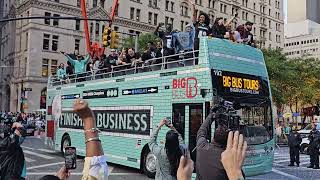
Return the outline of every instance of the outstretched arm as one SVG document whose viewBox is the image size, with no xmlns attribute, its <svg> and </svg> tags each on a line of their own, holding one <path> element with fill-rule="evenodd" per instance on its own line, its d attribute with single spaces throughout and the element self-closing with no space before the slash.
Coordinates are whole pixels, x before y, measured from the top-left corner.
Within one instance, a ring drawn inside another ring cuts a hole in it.
<svg viewBox="0 0 320 180">
<path fill-rule="evenodd" d="M 195 4 L 191 1 L 193 0 L 188 0 L 189 3 L 192 7 L 192 22 L 195 23 L 196 23 L 197 19 L 196 9 L 195 8 Z"/>
<path fill-rule="evenodd" d="M 78 115 L 83 121 L 86 140 L 86 157 L 89 157 L 100 156 L 104 154 L 103 151 L 96 126 L 96 122 L 92 112 L 90 108 L 88 107 L 88 103 L 83 100 L 80 99 L 76 100 L 73 106 L 73 111 L 78 114 Z"/>
<path fill-rule="evenodd" d="M 197 146 L 201 146 L 203 147 L 207 145 L 208 143 L 207 139 L 209 139 L 209 135 L 211 128 L 211 124 L 213 123 L 214 119 L 213 115 L 211 114 L 209 114 L 206 119 L 201 126 L 198 131 L 197 136 Z"/>
</svg>

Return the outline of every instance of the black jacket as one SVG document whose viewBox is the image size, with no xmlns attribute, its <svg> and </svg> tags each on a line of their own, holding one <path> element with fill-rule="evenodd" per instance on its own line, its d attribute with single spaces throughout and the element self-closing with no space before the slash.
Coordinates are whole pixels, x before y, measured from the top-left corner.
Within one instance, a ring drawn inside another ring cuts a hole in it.
<svg viewBox="0 0 320 180">
<path fill-rule="evenodd" d="M 0 138 L 0 180 L 15 179 L 20 179 L 24 164 L 25 163 L 24 156 L 22 149 L 19 143 L 20 139 L 19 135 L 18 137 L 14 132 L 8 134 L 4 137 L 2 132 L 2 136 Z M 25 130 L 23 130 L 22 134 L 25 134 Z"/>
<path fill-rule="evenodd" d="M 291 131 L 289 134 L 288 139 L 288 146 L 291 148 L 295 148 L 293 147 L 299 148 L 302 141 L 302 139 L 299 133 L 297 131 L 296 133 Z"/>
<path fill-rule="evenodd" d="M 211 125 L 214 120 L 214 118 L 212 118 L 212 114 L 210 114 L 203 123 L 198 131 L 197 136 L 197 152 L 196 171 L 197 175 L 196 179 L 199 180 L 228 180 L 228 178 L 221 161 L 221 153 L 226 149 L 223 147 L 215 143 L 209 143 L 208 141 L 210 134 L 211 129 Z"/>
<path fill-rule="evenodd" d="M 313 148 L 319 148 L 320 142 L 320 132 L 318 130 L 314 129 L 312 130 L 311 130 L 309 135 L 308 138 L 310 142 L 309 145 Z"/>
</svg>

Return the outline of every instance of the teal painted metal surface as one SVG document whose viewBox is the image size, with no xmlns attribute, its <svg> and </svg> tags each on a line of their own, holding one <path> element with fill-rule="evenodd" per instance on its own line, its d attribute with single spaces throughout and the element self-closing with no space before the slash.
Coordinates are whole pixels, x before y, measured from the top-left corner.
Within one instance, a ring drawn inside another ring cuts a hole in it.
<svg viewBox="0 0 320 180">
<path fill-rule="evenodd" d="M 102 107 L 116 108 L 125 106 L 133 109 L 139 106 L 145 106 L 152 107 L 150 122 L 150 133 L 155 126 L 165 117 L 172 116 L 172 104 L 182 103 L 189 104 L 211 102 L 213 97 L 212 92 L 213 91 L 211 73 L 211 69 L 216 69 L 253 75 L 267 77 L 267 73 L 263 57 L 261 51 L 244 45 L 236 44 L 224 40 L 216 39 L 201 39 L 199 58 L 199 65 L 193 66 L 162 70 L 115 77 L 59 86 L 48 86 L 48 91 L 47 106 L 51 106 L 53 98 L 58 95 L 79 94 L 82 99 L 85 91 L 98 90 L 112 88 L 118 88 L 117 97 L 97 98 L 87 99 L 91 107 L 98 109 Z M 102 145 L 109 162 L 115 163 L 136 168 L 140 168 L 141 158 L 143 148 L 147 145 L 149 139 L 149 135 L 139 135 L 121 132 L 112 132 L 104 131 L 100 136 L 102 141 Z M 275 149 L 273 140 L 268 143 L 255 146 L 252 146 L 258 155 L 252 156 L 248 156 L 244 170 L 247 176 L 263 173 L 271 170 L 273 158 L 273 151 L 266 155 L 264 151 L 266 147 Z M 82 129 L 56 128 L 54 141 L 56 150 L 60 150 L 62 137 L 67 133 L 71 139 L 71 144 L 77 148 L 80 155 L 85 155 L 85 141 Z M 130 95 L 124 95 L 124 90 L 139 88 L 148 88 L 151 87 L 157 87 L 157 93 L 153 93 Z M 62 101 L 62 111 L 70 111 L 73 103 L 73 99 L 66 99 Z M 158 138 L 158 142 L 164 146 L 165 134 L 169 129 L 165 127 L 161 129 Z M 186 116 L 185 137 L 188 138 L 189 130 L 189 105 L 185 112 Z M 203 97 L 200 89 L 209 90 L 209 93 Z M 52 116 L 48 115 L 47 119 L 52 120 Z M 184 141 L 189 142 L 189 138 Z"/>
</svg>

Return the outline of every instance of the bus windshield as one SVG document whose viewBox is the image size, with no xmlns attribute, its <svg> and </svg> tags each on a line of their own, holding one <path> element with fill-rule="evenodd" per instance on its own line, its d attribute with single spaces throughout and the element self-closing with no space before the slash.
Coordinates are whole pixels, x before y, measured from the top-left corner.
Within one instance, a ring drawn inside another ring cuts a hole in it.
<svg viewBox="0 0 320 180">
<path fill-rule="evenodd" d="M 273 121 L 272 117 L 271 104 L 268 81 L 266 77 L 263 77 L 251 75 L 232 72 L 212 70 L 212 81 L 214 90 L 213 95 L 228 101 L 236 103 L 240 105 L 237 110 L 237 114 L 240 118 L 240 130 L 245 136 L 248 144 L 261 144 L 265 143 L 269 141 L 273 138 Z"/>
</svg>

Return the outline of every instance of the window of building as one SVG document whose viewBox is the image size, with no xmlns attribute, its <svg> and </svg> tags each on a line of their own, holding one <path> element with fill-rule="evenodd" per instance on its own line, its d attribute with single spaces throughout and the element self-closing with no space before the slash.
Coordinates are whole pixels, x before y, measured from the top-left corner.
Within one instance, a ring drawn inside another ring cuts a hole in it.
<svg viewBox="0 0 320 180">
<path fill-rule="evenodd" d="M 269 28 L 271 28 L 271 20 L 269 20 Z"/>
<path fill-rule="evenodd" d="M 28 48 L 28 40 L 29 36 L 28 38 L 28 32 L 26 32 L 25 37 L 26 38 L 25 41 L 25 52 Z"/>
<path fill-rule="evenodd" d="M 105 6 L 105 0 L 100 0 L 100 5 L 103 9 Z"/>
<path fill-rule="evenodd" d="M 43 50 L 49 50 L 50 36 L 50 34 L 44 34 L 43 43 Z"/>
<path fill-rule="evenodd" d="M 223 12 L 223 4 L 220 4 L 220 12 Z"/>
<path fill-rule="evenodd" d="M 157 6 L 158 4 L 158 0 L 153 0 L 153 7 L 159 7 Z"/>
<path fill-rule="evenodd" d="M 268 13 L 270 17 L 271 15 L 271 9 L 269 9 L 269 13 Z"/>
<path fill-rule="evenodd" d="M 81 2 L 80 1 L 82 0 L 77 0 L 77 7 L 81 7 Z"/>
<path fill-rule="evenodd" d="M 227 11 L 227 5 L 224 5 L 224 13 L 228 12 Z"/>
<path fill-rule="evenodd" d="M 253 9 L 256 10 L 256 3 L 253 3 Z"/>
<path fill-rule="evenodd" d="M 114 26 L 114 31 L 120 32 L 119 31 L 119 27 L 118 26 Z"/>
<path fill-rule="evenodd" d="M 150 11 L 148 14 L 148 23 L 151 24 L 152 22 L 152 13 Z"/>
<path fill-rule="evenodd" d="M 158 25 L 158 19 L 157 21 L 158 17 L 158 14 L 154 14 L 154 25 Z"/>
<path fill-rule="evenodd" d="M 134 14 L 135 8 L 131 7 L 130 10 L 130 19 L 134 19 Z"/>
<path fill-rule="evenodd" d="M 168 11 L 169 9 L 169 2 L 170 1 L 166 0 L 165 5 L 165 10 Z"/>
<path fill-rule="evenodd" d="M 49 63 L 49 59 L 42 59 L 42 77 L 48 77 L 48 71 Z"/>
<path fill-rule="evenodd" d="M 316 39 L 316 42 L 318 42 L 318 39 Z"/>
<path fill-rule="evenodd" d="M 75 50 L 78 50 L 79 52 L 80 46 L 80 39 L 75 39 Z"/>
<path fill-rule="evenodd" d="M 50 25 L 50 19 L 44 19 L 44 23 L 47 25 Z M 52 16 L 51 15 L 51 13 L 47 12 L 45 12 L 45 16 L 48 17 Z"/>
<path fill-rule="evenodd" d="M 139 23 L 140 19 L 140 14 L 141 10 L 139 9 L 137 9 L 136 12 L 136 21 L 138 21 Z"/>
<path fill-rule="evenodd" d="M 80 30 L 80 23 L 81 21 L 80 20 L 76 20 L 76 23 L 75 30 Z"/>
<path fill-rule="evenodd" d="M 169 20 L 169 17 L 165 17 L 165 25 L 167 25 Z"/>
<path fill-rule="evenodd" d="M 57 51 L 58 49 L 58 42 L 59 36 L 55 35 L 53 35 L 52 38 L 52 51 Z"/>
<path fill-rule="evenodd" d="M 171 12 L 174 12 L 174 2 L 171 2 Z"/>
<path fill-rule="evenodd" d="M 256 20 L 256 15 L 253 15 L 253 21 L 255 24 Z"/>
<path fill-rule="evenodd" d="M 172 26 L 174 23 L 174 18 L 170 18 L 170 22 Z"/>
<path fill-rule="evenodd" d="M 272 41 L 272 36 L 270 31 L 269 34 L 269 40 Z"/>
<path fill-rule="evenodd" d="M 51 74 L 54 75 L 55 75 L 58 67 L 58 60 L 51 60 Z"/>
<path fill-rule="evenodd" d="M 100 24 L 98 23 L 96 23 L 95 32 L 96 35 L 99 36 Z"/>
<path fill-rule="evenodd" d="M 59 26 L 59 19 L 53 19 L 53 26 Z M 54 15 L 52 16 L 57 18 L 61 16 L 57 14 L 52 14 Z"/>
<path fill-rule="evenodd" d="M 183 33 L 184 30 L 184 21 L 181 21 L 181 23 L 180 28 Z"/>
<path fill-rule="evenodd" d="M 188 5 L 189 4 L 183 3 L 181 5 L 181 15 L 184 16 L 188 16 L 188 12 L 189 8 Z"/>
<path fill-rule="evenodd" d="M 93 1 L 93 7 L 97 7 L 97 3 L 98 5 L 97 0 L 93 0 L 92 3 Z"/>
</svg>

